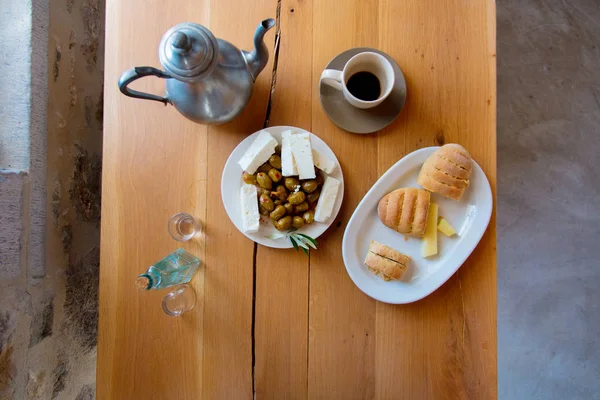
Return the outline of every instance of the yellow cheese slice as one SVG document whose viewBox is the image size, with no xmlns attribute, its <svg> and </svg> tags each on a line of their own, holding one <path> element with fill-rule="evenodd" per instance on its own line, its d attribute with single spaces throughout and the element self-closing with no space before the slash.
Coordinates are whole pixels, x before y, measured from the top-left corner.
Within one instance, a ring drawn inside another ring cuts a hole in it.
<svg viewBox="0 0 600 400">
<path fill-rule="evenodd" d="M 430 203 L 426 230 L 423 239 L 421 252 L 423 257 L 429 257 L 438 254 L 437 243 L 437 231 L 438 209 L 438 205 L 434 203 Z"/>
<path fill-rule="evenodd" d="M 442 218 L 438 224 L 438 230 L 448 237 L 450 237 L 456 234 L 455 230 L 449 222 L 443 218 Z"/>
</svg>

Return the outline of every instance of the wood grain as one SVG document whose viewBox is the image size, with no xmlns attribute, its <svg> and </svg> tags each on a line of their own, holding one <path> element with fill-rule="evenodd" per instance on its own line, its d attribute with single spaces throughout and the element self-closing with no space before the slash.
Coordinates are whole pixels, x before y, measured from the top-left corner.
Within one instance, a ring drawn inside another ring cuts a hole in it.
<svg viewBox="0 0 600 400">
<path fill-rule="evenodd" d="M 161 36 L 170 27 L 183 21 L 194 21 L 209 27 L 216 35 L 251 50 L 254 30 L 262 19 L 275 15 L 277 1 L 265 1 L 239 6 L 232 3 L 180 1 L 175 8 L 139 1 L 124 2 L 108 0 L 107 5 L 105 103 L 105 126 L 103 170 L 103 211 L 105 218 L 102 224 L 99 347 L 97 388 L 98 398 L 173 398 L 175 392 L 179 398 L 248 398 L 252 396 L 251 344 L 253 244 L 238 233 L 225 214 L 220 198 L 220 181 L 223 165 L 228 155 L 241 139 L 262 126 L 266 113 L 271 64 L 259 78 L 250 105 L 234 123 L 210 128 L 187 121 L 171 107 L 124 97 L 118 91 L 116 82 L 122 72 L 135 65 L 158 65 L 157 49 Z M 159 306 L 165 292 L 140 293 L 134 289 L 134 278 L 152 263 L 179 247 L 166 233 L 166 220 L 178 211 L 186 211 L 201 219 L 206 227 L 205 235 L 183 246 L 205 261 L 193 281 L 199 300 L 193 311 L 178 318 L 167 317 Z M 146 79 L 136 83 L 136 88 L 154 93 L 164 93 L 164 83 L 157 79 Z M 246 17 L 243 22 L 231 23 L 231 14 L 242 13 Z M 266 36 L 268 48 L 273 48 L 273 33 Z"/>
<path fill-rule="evenodd" d="M 381 0 L 380 5 L 380 48 L 399 62 L 407 79 L 407 104 L 399 121 L 378 134 L 378 175 L 382 174 L 400 158 L 410 152 L 423 147 L 455 142 L 465 146 L 484 170 L 495 192 L 496 179 L 495 114 L 495 24 L 487 18 L 495 15 L 493 2 L 472 3 L 459 0 L 436 2 Z M 495 217 L 488 231 L 474 253 L 449 282 L 426 299 L 407 306 L 392 306 L 377 302 L 376 325 L 376 398 L 408 398 L 419 392 L 423 398 L 453 399 L 496 398 L 496 340 Z M 425 377 L 427 379 L 397 379 L 407 374 Z"/>
<path fill-rule="evenodd" d="M 439 0 L 280 0 L 280 50 L 268 124 L 300 126 L 320 136 L 338 156 L 345 176 L 345 196 L 341 213 L 311 255 L 258 247 L 238 232 L 226 216 L 220 197 L 221 172 L 229 153 L 244 137 L 264 126 L 272 81 L 274 32 L 266 35 L 271 61 L 258 78 L 250 105 L 236 121 L 222 126 L 203 126 L 186 121 L 173 108 L 123 97 L 115 85 L 122 71 L 135 65 L 158 65 L 157 47 L 163 33 L 176 22 L 193 21 L 208 26 L 216 36 L 250 50 L 253 32 L 262 18 L 275 17 L 278 1 L 180 0 L 175 6 L 167 2 L 107 0 L 100 306 L 97 389 L 98 399 L 152 398 L 157 399 L 252 399 L 328 399 L 332 398 L 489 399 L 497 398 L 495 215 L 479 246 L 458 273 L 432 295 L 411 305 L 392 306 L 374 301 L 357 289 L 346 273 L 340 252 L 344 229 L 357 204 L 380 175 L 399 159 L 415 149 L 445 142 L 461 142 L 483 168 L 495 193 L 496 171 L 495 5 L 493 1 Z M 375 135 L 354 135 L 340 130 L 323 114 L 318 97 L 318 79 L 325 65 L 339 52 L 357 46 L 373 46 L 389 53 L 404 70 L 408 88 L 407 103 L 398 121 Z M 202 219 L 206 228 L 203 236 L 183 245 L 205 261 L 192 282 L 198 294 L 197 308 L 179 318 L 166 317 L 159 306 L 164 293 L 137 293 L 133 279 L 149 265 L 178 247 L 167 235 L 165 224 L 171 214 L 184 210 Z M 164 82 L 149 78 L 136 83 L 135 88 L 156 93 L 164 92 Z"/>
<path fill-rule="evenodd" d="M 307 352 L 309 260 L 304 253 L 258 246 L 256 258 L 256 291 L 255 344 L 256 361 L 255 370 L 257 399 L 305 399 L 307 395 Z M 271 110 L 269 121 L 270 126 L 289 125 L 311 130 L 311 104 L 313 84 L 309 56 L 312 43 L 310 32 L 312 17 L 311 1 L 282 0 L 280 7 L 280 37 L 275 90 L 272 95 Z"/>
<path fill-rule="evenodd" d="M 204 376 L 203 399 L 249 399 L 253 397 L 252 344 L 253 271 L 255 244 L 238 232 L 225 213 L 220 194 L 221 178 L 224 165 L 231 152 L 243 138 L 262 128 L 266 115 L 271 82 L 274 29 L 266 35 L 265 41 L 270 53 L 270 61 L 256 81 L 251 102 L 240 116 L 231 123 L 221 126 L 211 126 L 208 130 L 208 145 L 209 153 L 207 190 L 209 194 L 207 204 L 207 241 L 205 282 L 204 343 Z M 276 15 L 277 2 L 273 0 L 260 0 L 251 2 L 212 1 L 210 8 L 210 28 L 217 37 L 225 39 L 244 49 L 253 49 L 253 33 L 261 20 Z"/>
<path fill-rule="evenodd" d="M 181 20 L 180 12 L 172 8 L 158 14 L 142 0 L 133 0 L 125 7 L 118 1 L 107 1 L 105 105 L 102 213 L 100 291 L 100 309 L 97 381 L 97 398 L 168 398 L 176 386 L 182 396 L 190 398 L 202 391 L 203 331 L 202 306 L 175 320 L 163 313 L 160 304 L 165 293 L 143 293 L 135 290 L 134 278 L 151 264 L 179 247 L 166 233 L 166 222 L 173 213 L 185 210 L 204 221 L 206 209 L 207 128 L 178 117 L 176 111 L 159 103 L 142 102 L 124 97 L 118 91 L 116 83 L 121 72 L 135 65 L 157 65 L 157 45 L 163 32 Z M 189 10 L 189 19 L 206 22 L 205 7 L 197 7 L 197 1 L 185 1 L 180 5 Z M 136 84 L 137 88 L 155 93 L 164 92 L 164 83 L 158 79 L 146 79 Z M 204 259 L 203 239 L 199 238 L 183 245 L 187 249 Z M 192 282 L 199 298 L 203 298 L 203 269 Z M 198 160 L 190 166 L 189 159 Z"/>
<path fill-rule="evenodd" d="M 311 255 L 310 295 L 308 395 L 310 399 L 330 398 L 333 393 L 343 399 L 372 398 L 374 394 L 375 364 L 375 316 L 376 302 L 363 294 L 352 282 L 345 270 L 341 253 L 341 243 L 345 227 L 357 204 L 377 178 L 377 141 L 375 136 L 349 134 L 336 127 L 325 115 L 321 108 L 317 90 L 312 105 L 313 132 L 321 137 L 339 157 L 344 176 L 345 193 L 343 205 L 337 220 L 320 241 L 320 248 Z M 345 2 L 343 8 L 337 1 L 314 1 L 313 6 L 313 58 L 312 63 L 313 81 L 315 85 L 322 71 L 333 57 L 346 49 L 359 46 L 378 47 L 377 1 L 352 0 Z"/>
</svg>

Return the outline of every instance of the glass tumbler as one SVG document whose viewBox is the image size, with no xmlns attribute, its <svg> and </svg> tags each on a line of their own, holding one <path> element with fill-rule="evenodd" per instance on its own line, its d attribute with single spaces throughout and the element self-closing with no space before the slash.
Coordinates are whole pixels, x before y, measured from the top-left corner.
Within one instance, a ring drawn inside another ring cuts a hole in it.
<svg viewBox="0 0 600 400">
<path fill-rule="evenodd" d="M 181 284 L 173 287 L 171 291 L 164 297 L 162 304 L 163 309 L 166 314 L 170 316 L 178 316 L 194 308 L 196 301 L 196 294 L 193 288 L 187 284 Z"/>
<path fill-rule="evenodd" d="M 169 219 L 168 226 L 168 231 L 171 237 L 177 241 L 185 241 L 189 240 L 193 237 L 200 232 L 202 227 L 200 222 L 189 214 L 181 212 L 174 215 Z"/>
</svg>

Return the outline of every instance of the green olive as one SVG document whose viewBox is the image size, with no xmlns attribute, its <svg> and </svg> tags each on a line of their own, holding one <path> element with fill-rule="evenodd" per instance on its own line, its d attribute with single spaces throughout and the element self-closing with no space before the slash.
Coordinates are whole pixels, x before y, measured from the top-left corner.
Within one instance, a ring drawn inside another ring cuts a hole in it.
<svg viewBox="0 0 600 400">
<path fill-rule="evenodd" d="M 283 204 L 282 200 L 278 199 L 274 199 L 276 200 L 273 200 L 274 205 L 277 206 L 281 205 Z"/>
<path fill-rule="evenodd" d="M 293 227 L 298 229 L 303 227 L 305 223 L 303 218 L 299 216 L 294 216 L 292 221 L 292 225 Z"/>
<path fill-rule="evenodd" d="M 289 195 L 288 200 L 292 205 L 298 205 L 306 200 L 306 196 L 304 192 L 300 191 L 296 192 Z"/>
<path fill-rule="evenodd" d="M 259 204 L 259 211 L 260 215 L 267 216 L 269 215 L 269 211 L 265 208 L 261 205 L 263 204 Z"/>
<path fill-rule="evenodd" d="M 285 216 L 277 221 L 275 224 L 276 229 L 280 231 L 285 231 L 290 229 L 292 225 L 292 221 L 293 221 L 291 216 Z"/>
<path fill-rule="evenodd" d="M 285 202 L 288 196 L 288 192 L 283 185 L 278 185 L 275 191 L 274 191 L 269 194 L 273 197 L 276 197 L 283 202 L 284 200 Z"/>
<path fill-rule="evenodd" d="M 316 203 L 318 200 L 320 195 L 320 191 L 315 191 L 307 195 L 307 201 L 312 204 L 312 203 Z"/>
<path fill-rule="evenodd" d="M 302 190 L 306 193 L 311 193 L 315 191 L 317 189 L 318 185 L 316 180 L 309 180 L 302 182 L 301 186 Z"/>
<path fill-rule="evenodd" d="M 271 190 L 259 187 L 259 192 L 258 190 L 259 196 L 264 195 L 273 199 L 272 193 Z"/>
<path fill-rule="evenodd" d="M 249 184 L 256 184 L 256 176 L 248 173 L 247 172 L 243 172 L 242 178 L 243 178 L 244 183 Z"/>
<path fill-rule="evenodd" d="M 270 165 L 274 168 L 281 170 L 282 166 L 281 159 L 279 155 L 274 154 L 274 155 L 271 156 L 268 161 Z"/>
<path fill-rule="evenodd" d="M 288 215 L 290 215 L 294 213 L 294 206 L 290 203 L 288 202 L 284 204 L 284 206 Z"/>
<path fill-rule="evenodd" d="M 319 171 L 317 169 L 316 173 L 316 177 L 315 179 L 317 183 L 319 186 L 323 184 L 324 183 L 324 179 L 323 174 Z"/>
<path fill-rule="evenodd" d="M 314 221 L 314 211 L 306 211 L 303 215 L 304 222 L 307 224 L 312 224 Z"/>
<path fill-rule="evenodd" d="M 259 199 L 259 204 L 262 205 L 265 209 L 269 211 L 269 212 L 274 210 L 275 206 L 272 200 L 268 195 L 264 194 L 262 194 Z"/>
<path fill-rule="evenodd" d="M 272 181 L 277 183 L 278 182 L 281 180 L 282 176 L 280 171 L 274 168 L 272 168 L 268 173 L 268 175 Z"/>
<path fill-rule="evenodd" d="M 275 207 L 275 208 L 270 214 L 270 218 L 275 221 L 279 220 L 281 218 L 286 215 L 286 210 L 284 206 L 280 205 L 279 205 Z"/>
<path fill-rule="evenodd" d="M 268 162 L 263 164 L 258 168 L 257 172 L 261 172 L 268 173 L 272 167 Z"/>
<path fill-rule="evenodd" d="M 261 172 L 257 174 L 257 178 L 256 178 L 259 185 L 263 188 L 267 189 L 271 189 L 272 187 L 272 182 L 268 175 L 264 172 Z"/>
<path fill-rule="evenodd" d="M 301 203 L 295 207 L 295 213 L 298 214 L 308 210 L 309 208 L 309 206 L 307 202 L 303 202 Z"/>
<path fill-rule="evenodd" d="M 298 179 L 296 178 L 291 177 L 287 177 L 284 182 L 287 189 L 291 191 L 294 191 L 299 184 L 300 184 Z"/>
</svg>

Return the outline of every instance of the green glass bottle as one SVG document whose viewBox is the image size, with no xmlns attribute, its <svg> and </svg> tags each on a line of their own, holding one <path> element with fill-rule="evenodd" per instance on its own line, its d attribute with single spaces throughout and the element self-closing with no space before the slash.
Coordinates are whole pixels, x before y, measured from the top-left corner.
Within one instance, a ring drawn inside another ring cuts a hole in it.
<svg viewBox="0 0 600 400">
<path fill-rule="evenodd" d="M 180 248 L 155 264 L 149 267 L 145 273 L 139 275 L 136 280 L 136 285 L 140 290 L 160 289 L 180 284 L 188 283 L 191 279 L 198 268 L 200 263 L 199 259 L 184 250 Z"/>
</svg>

